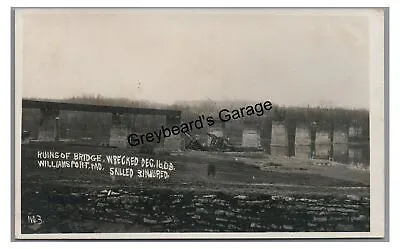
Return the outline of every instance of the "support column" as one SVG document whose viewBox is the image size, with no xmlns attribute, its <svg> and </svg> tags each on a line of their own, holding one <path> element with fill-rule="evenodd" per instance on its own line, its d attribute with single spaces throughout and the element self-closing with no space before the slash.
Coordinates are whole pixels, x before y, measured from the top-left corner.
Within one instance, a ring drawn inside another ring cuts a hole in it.
<svg viewBox="0 0 400 249">
<path fill-rule="evenodd" d="M 280 122 L 272 122 L 271 144 L 271 154 L 274 155 L 286 155 L 287 153 L 287 131 L 286 127 L 284 123 L 279 121 Z"/>
<path fill-rule="evenodd" d="M 332 121 L 329 127 L 329 142 L 330 146 L 329 147 L 329 151 L 328 153 L 329 159 L 333 159 L 334 154 L 333 152 L 334 136 L 334 124 Z"/>
<path fill-rule="evenodd" d="M 243 126 L 242 137 L 242 145 L 243 147 L 254 148 L 259 148 L 261 144 L 260 141 L 260 124 L 253 120 L 244 120 Z"/>
<path fill-rule="evenodd" d="M 46 108 L 42 108 L 41 111 L 41 116 L 39 129 L 38 136 L 38 140 L 41 141 L 58 141 L 59 139 L 59 111 L 58 109 Z"/>
<path fill-rule="evenodd" d="M 133 133 L 137 134 L 136 131 L 136 120 L 138 116 L 135 114 L 127 114 L 127 122 L 126 120 L 128 136 Z M 127 147 L 136 148 L 131 146 L 130 146 L 128 142 L 127 144 Z"/>
<path fill-rule="evenodd" d="M 128 135 L 127 118 L 126 114 L 117 113 L 113 113 L 112 116 L 112 124 L 110 132 L 110 136 L 109 145 L 113 147 L 123 148 L 127 148 L 128 147 L 128 143 L 127 139 Z"/>
<path fill-rule="evenodd" d="M 267 154 L 271 154 L 271 147 L 272 129 L 272 120 L 269 118 L 265 118 L 261 128 L 260 131 L 260 140 L 261 146 L 265 151 Z"/>
<path fill-rule="evenodd" d="M 310 140 L 311 138 L 310 145 L 310 158 L 314 158 L 316 155 L 316 141 L 317 123 L 315 122 L 313 122 L 310 127 Z"/>
<path fill-rule="evenodd" d="M 179 128 L 181 121 L 181 117 L 180 113 L 178 114 L 166 115 L 166 128 L 170 129 L 171 133 L 170 137 L 165 138 L 164 145 L 164 150 L 167 151 L 178 151 L 182 150 L 184 146 L 183 145 L 184 141 L 181 136 L 182 134 L 180 133 L 177 135 L 172 134 L 172 127 L 174 126 L 178 126 Z"/>
<path fill-rule="evenodd" d="M 345 163 L 349 162 L 348 161 L 348 129 L 347 125 L 336 125 L 334 130 L 333 145 L 333 155 L 335 159 L 335 161 L 339 161 Z"/>
<path fill-rule="evenodd" d="M 136 127 L 136 121 L 137 115 L 133 114 L 129 114 L 131 115 L 128 115 L 127 120 L 127 124 L 128 132 L 133 133 L 135 133 Z"/>
<path fill-rule="evenodd" d="M 288 144 L 287 156 L 291 157 L 295 156 L 295 146 L 296 128 L 296 124 L 294 120 L 288 120 L 286 121 L 287 139 L 287 146 Z"/>
</svg>

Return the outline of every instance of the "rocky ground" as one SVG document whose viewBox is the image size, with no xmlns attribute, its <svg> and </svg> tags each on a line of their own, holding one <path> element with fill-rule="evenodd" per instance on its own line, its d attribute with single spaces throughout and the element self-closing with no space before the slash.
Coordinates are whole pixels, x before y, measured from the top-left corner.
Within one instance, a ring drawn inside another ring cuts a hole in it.
<svg viewBox="0 0 400 249">
<path fill-rule="evenodd" d="M 282 157 L 273 157 L 260 153 L 224 153 L 189 151 L 167 155 L 156 155 L 152 157 L 173 162 L 176 169 L 167 180 L 111 177 L 105 172 L 84 172 L 77 170 L 38 168 L 35 157 L 37 150 L 46 148 L 31 145 L 23 147 L 21 186 L 22 190 L 22 233 L 130 232 L 214 232 L 317 231 L 369 231 L 369 169 L 325 161 Z M 86 147 L 59 147 L 58 150 L 117 153 L 116 149 L 98 149 Z M 34 224 L 26 218 L 33 215 L 40 215 L 43 222 Z M 215 176 L 209 176 L 207 172 L 209 164 L 215 164 Z"/>
</svg>

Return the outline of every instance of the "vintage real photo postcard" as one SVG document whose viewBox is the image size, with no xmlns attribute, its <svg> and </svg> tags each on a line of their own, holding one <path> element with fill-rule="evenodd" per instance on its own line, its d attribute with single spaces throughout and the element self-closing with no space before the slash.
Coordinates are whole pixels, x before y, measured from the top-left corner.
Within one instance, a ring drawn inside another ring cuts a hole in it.
<svg viewBox="0 0 400 249">
<path fill-rule="evenodd" d="M 371 8 L 349 9 L 201 8 L 15 8 L 14 13 L 15 160 L 14 175 L 15 239 L 149 239 L 172 238 L 315 238 L 383 237 L 385 228 L 384 125 L 384 10 Z"/>
</svg>

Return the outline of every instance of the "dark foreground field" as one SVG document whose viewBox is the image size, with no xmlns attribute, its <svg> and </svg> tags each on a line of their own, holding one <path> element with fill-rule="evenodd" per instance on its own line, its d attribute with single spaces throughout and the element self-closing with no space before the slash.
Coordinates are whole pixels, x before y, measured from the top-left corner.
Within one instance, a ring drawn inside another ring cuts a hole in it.
<svg viewBox="0 0 400 249">
<path fill-rule="evenodd" d="M 38 150 L 76 151 L 95 154 L 111 154 L 122 153 L 133 156 L 135 152 L 113 149 L 59 145 L 30 144 L 22 146 L 21 191 L 22 233 L 33 233 L 150 232 L 226 232 L 329 231 L 368 232 L 370 216 L 369 205 L 369 170 L 340 164 L 314 160 L 267 156 L 262 153 L 218 153 L 190 151 L 173 155 L 154 155 L 153 158 L 173 162 L 176 170 L 172 171 L 169 179 L 148 179 L 133 177 L 111 177 L 108 172 L 109 165 L 104 165 L 105 170 L 101 171 L 70 169 L 38 168 L 36 155 Z M 215 176 L 208 176 L 207 170 L 210 163 L 215 165 L 216 171 Z M 32 216 L 40 216 L 41 222 L 32 222 Z"/>
</svg>

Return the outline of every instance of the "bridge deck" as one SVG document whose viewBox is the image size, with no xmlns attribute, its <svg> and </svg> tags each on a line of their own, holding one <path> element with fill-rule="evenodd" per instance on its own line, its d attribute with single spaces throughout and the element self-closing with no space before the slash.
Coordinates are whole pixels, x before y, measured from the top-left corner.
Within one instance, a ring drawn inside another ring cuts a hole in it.
<svg viewBox="0 0 400 249">
<path fill-rule="evenodd" d="M 53 102 L 46 101 L 28 100 L 22 100 L 22 108 L 29 108 L 42 109 L 40 108 L 51 109 L 65 110 L 76 111 L 98 112 L 117 113 L 127 113 L 149 115 L 180 116 L 181 111 L 175 110 L 159 109 L 145 108 L 138 108 L 118 106 L 109 106 L 101 105 L 83 104 L 73 103 Z"/>
</svg>

